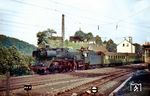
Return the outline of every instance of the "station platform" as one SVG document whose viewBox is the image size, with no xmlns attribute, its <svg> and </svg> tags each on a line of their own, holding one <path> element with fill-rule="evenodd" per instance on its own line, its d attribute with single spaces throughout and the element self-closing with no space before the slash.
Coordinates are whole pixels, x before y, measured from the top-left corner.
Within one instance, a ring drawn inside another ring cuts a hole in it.
<svg viewBox="0 0 150 96">
<path fill-rule="evenodd" d="M 125 81 L 117 88 L 108 96 L 150 96 L 150 70 L 149 72 L 146 68 L 146 70 L 139 70 L 135 71 L 131 77 L 130 77 Z"/>
</svg>

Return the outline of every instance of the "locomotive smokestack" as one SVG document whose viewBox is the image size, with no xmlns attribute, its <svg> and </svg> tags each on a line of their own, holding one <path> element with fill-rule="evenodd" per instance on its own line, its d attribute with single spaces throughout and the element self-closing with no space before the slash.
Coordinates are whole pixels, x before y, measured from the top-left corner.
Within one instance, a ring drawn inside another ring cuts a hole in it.
<svg viewBox="0 0 150 96">
<path fill-rule="evenodd" d="M 64 46 L 64 42 L 65 30 L 65 25 L 64 16 L 66 15 L 62 14 L 62 43 L 61 41 L 62 45 L 62 49 Z"/>
</svg>

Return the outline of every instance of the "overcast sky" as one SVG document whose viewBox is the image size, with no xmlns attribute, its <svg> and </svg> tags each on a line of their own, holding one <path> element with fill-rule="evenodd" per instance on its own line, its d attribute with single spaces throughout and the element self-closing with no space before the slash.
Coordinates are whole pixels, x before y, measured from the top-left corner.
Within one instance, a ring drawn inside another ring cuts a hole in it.
<svg viewBox="0 0 150 96">
<path fill-rule="evenodd" d="M 91 32 L 95 35 L 93 36 L 100 35 L 102 38 L 102 40 L 107 40 L 111 38 L 117 43 L 121 42 L 123 39 L 123 37 L 133 36 L 133 41 L 142 44 L 146 41 L 150 41 L 150 0 L 0 0 L 0 34 L 4 34 L 8 36 L 15 37 L 22 40 L 35 45 L 37 44 L 37 40 L 36 36 L 37 32 L 42 31 L 48 28 L 49 28 L 53 29 L 57 31 L 57 35 L 60 36 L 61 34 L 61 18 L 62 14 L 65 14 L 65 38 L 68 39 L 70 35 L 74 35 L 75 32 L 81 28 L 81 30 L 87 33 L 87 32 Z M 98 27 L 99 25 L 99 29 L 98 31 Z"/>
</svg>

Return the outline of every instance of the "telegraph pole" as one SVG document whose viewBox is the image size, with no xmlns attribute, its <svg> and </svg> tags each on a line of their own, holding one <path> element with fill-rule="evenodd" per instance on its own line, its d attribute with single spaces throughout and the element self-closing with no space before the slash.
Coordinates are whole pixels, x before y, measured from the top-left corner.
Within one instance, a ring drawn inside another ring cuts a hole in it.
<svg viewBox="0 0 150 96">
<path fill-rule="evenodd" d="M 64 19 L 65 15 L 63 13 L 62 15 L 62 43 L 61 41 L 62 45 L 62 49 L 64 46 L 64 42 L 65 30 L 65 20 L 64 22 L 65 18 Z"/>
<path fill-rule="evenodd" d="M 10 96 L 9 92 L 10 90 L 10 80 L 9 82 L 10 78 L 10 72 L 8 70 L 6 73 L 6 96 Z"/>
</svg>

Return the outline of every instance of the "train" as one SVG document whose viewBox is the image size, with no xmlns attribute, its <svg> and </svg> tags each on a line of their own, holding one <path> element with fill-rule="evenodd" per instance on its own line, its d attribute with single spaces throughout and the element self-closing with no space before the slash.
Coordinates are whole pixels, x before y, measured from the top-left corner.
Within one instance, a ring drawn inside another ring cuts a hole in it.
<svg viewBox="0 0 150 96">
<path fill-rule="evenodd" d="M 141 55 L 136 54 L 132 53 L 124 53 L 106 52 L 106 53 L 99 51 L 90 50 L 83 48 L 73 51 L 68 48 L 41 48 L 34 51 L 33 51 L 32 55 L 35 59 L 35 64 L 31 66 L 31 70 L 34 72 L 38 74 L 45 74 L 59 72 L 68 72 L 78 70 L 87 70 L 87 69 L 103 67 L 108 66 L 118 66 L 131 63 L 138 63 L 143 62 L 143 56 Z"/>
</svg>

